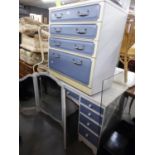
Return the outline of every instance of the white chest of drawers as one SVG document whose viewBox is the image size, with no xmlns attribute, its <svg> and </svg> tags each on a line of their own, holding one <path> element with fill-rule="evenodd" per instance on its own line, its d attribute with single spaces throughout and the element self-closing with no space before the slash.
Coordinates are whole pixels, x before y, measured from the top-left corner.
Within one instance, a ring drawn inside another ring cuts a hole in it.
<svg viewBox="0 0 155 155">
<path fill-rule="evenodd" d="M 78 89 L 90 95 L 95 94 L 105 89 L 110 87 L 112 82 L 114 72 L 118 59 L 119 55 L 119 51 L 124 31 L 127 14 L 122 8 L 118 6 L 114 3 L 108 0 L 97 0 L 95 1 L 88 1 L 52 8 L 49 9 L 49 21 L 50 25 L 49 32 L 50 30 L 49 45 L 49 63 L 50 73 L 54 76 L 60 79 Z"/>
</svg>

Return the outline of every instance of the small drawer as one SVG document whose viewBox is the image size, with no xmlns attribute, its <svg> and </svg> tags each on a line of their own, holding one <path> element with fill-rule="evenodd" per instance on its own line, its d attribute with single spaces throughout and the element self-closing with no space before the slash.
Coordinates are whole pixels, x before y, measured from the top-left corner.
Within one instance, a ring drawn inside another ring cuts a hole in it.
<svg viewBox="0 0 155 155">
<path fill-rule="evenodd" d="M 91 143 L 95 146 L 99 145 L 98 144 L 98 142 L 99 138 L 89 131 L 84 127 L 80 124 L 79 125 L 79 133 Z"/>
<path fill-rule="evenodd" d="M 80 21 L 93 20 L 97 20 L 99 18 L 100 10 L 100 5 L 96 4 L 95 5 L 91 5 L 78 7 L 74 8 L 65 9 L 57 11 L 54 11 L 50 12 L 50 21 L 52 22 L 67 21 L 71 21 L 69 20 L 74 21 L 76 20 Z"/>
<path fill-rule="evenodd" d="M 80 112 L 82 113 L 91 119 L 92 119 L 97 122 L 97 123 L 101 125 L 102 123 L 102 117 L 99 115 L 95 113 L 81 105 L 80 106 Z"/>
<path fill-rule="evenodd" d="M 67 97 L 68 96 L 70 96 L 77 100 L 79 100 L 79 95 L 76 94 L 68 90 L 66 90 Z"/>
<path fill-rule="evenodd" d="M 80 115 L 80 122 L 86 126 L 98 135 L 100 134 L 101 127 L 97 125 L 85 117 L 81 114 Z"/>
<path fill-rule="evenodd" d="M 99 114 L 103 114 L 104 113 L 104 109 L 98 106 L 87 100 L 83 98 L 81 98 L 80 102 L 91 109 L 99 113 Z"/>
<path fill-rule="evenodd" d="M 84 84 L 87 85 L 89 84 L 90 75 L 92 60 L 88 58 L 85 58 L 62 52 L 51 49 L 49 51 L 49 68 L 50 68 L 67 76 Z"/>
<path fill-rule="evenodd" d="M 50 38 L 50 43 L 49 41 L 50 47 L 58 48 L 59 49 L 63 49 L 78 53 L 92 55 L 94 52 L 94 43 L 92 42 L 81 41 L 73 40 L 62 39 L 54 38 Z"/>
<path fill-rule="evenodd" d="M 66 24 L 64 25 L 50 25 L 50 33 L 53 35 L 63 35 L 71 37 L 81 37 L 79 38 L 83 37 L 82 38 L 94 39 L 96 37 L 97 29 L 97 25 L 95 24 Z"/>
</svg>

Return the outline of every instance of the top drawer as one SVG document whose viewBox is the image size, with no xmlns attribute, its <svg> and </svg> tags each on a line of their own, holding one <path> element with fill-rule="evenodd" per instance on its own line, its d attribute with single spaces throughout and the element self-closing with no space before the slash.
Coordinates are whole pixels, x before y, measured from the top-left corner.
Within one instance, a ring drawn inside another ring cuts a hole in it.
<svg viewBox="0 0 155 155">
<path fill-rule="evenodd" d="M 50 21 L 53 22 L 53 21 L 57 22 L 62 21 L 71 21 L 69 20 L 73 21 L 78 20 L 82 21 L 91 20 L 97 20 L 99 17 L 100 10 L 100 6 L 99 4 L 95 4 L 95 5 L 84 6 L 73 8 L 65 9 L 57 11 L 50 12 Z"/>
</svg>

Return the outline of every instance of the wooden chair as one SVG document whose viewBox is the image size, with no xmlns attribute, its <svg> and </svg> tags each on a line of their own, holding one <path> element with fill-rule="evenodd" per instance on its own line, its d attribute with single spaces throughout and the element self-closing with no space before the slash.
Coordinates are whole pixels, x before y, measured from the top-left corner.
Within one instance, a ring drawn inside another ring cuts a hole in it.
<svg viewBox="0 0 155 155">
<path fill-rule="evenodd" d="M 128 65 L 129 61 L 134 60 L 135 60 L 135 16 L 130 14 L 129 15 L 127 21 L 125 30 L 123 39 L 121 48 L 120 53 L 120 61 L 123 63 L 124 67 L 124 82 L 126 83 L 128 80 L 128 74 L 127 76 L 128 70 Z"/>
</svg>

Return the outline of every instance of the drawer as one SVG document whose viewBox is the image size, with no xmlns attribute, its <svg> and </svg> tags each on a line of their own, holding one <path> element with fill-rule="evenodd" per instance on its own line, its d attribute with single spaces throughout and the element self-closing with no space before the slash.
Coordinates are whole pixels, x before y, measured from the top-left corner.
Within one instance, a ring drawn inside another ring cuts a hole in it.
<svg viewBox="0 0 155 155">
<path fill-rule="evenodd" d="M 90 39 L 94 39 L 96 37 L 97 29 L 97 25 L 95 24 L 66 24 L 64 25 L 50 25 L 50 33 L 53 35 L 63 35 L 71 37 L 78 37 L 82 38 L 81 37 Z"/>
<path fill-rule="evenodd" d="M 102 123 L 102 117 L 99 115 L 95 113 L 81 105 L 80 106 L 80 112 L 86 115 L 88 118 L 92 119 L 96 122 L 101 125 Z"/>
<path fill-rule="evenodd" d="M 103 108 L 100 107 L 87 100 L 83 98 L 81 98 L 80 102 L 91 109 L 99 113 L 99 114 L 103 114 L 104 112 Z"/>
<path fill-rule="evenodd" d="M 73 79 L 83 83 L 84 84 L 88 85 L 89 83 L 90 74 L 91 70 L 91 63 L 92 65 L 91 59 L 87 58 L 85 58 L 69 54 L 61 52 L 55 51 L 57 50 L 50 49 L 49 52 L 49 67 L 54 70 L 64 74 L 65 75 L 66 75 Z"/>
<path fill-rule="evenodd" d="M 92 42 L 81 41 L 73 40 L 62 39 L 54 38 L 50 38 L 50 47 L 54 47 L 55 48 L 68 50 L 73 52 L 85 54 L 92 55 L 94 52 L 94 43 Z"/>
<path fill-rule="evenodd" d="M 84 137 L 91 143 L 95 146 L 99 145 L 98 144 L 98 142 L 99 138 L 89 131 L 84 127 L 80 124 L 79 125 L 79 133 Z"/>
<path fill-rule="evenodd" d="M 79 100 L 79 95 L 76 94 L 68 90 L 66 92 L 68 96 L 70 96 L 77 100 Z"/>
<path fill-rule="evenodd" d="M 96 4 L 95 5 L 83 6 L 74 8 L 66 9 L 61 10 L 57 11 L 50 12 L 50 21 L 52 22 L 67 21 L 71 20 L 73 21 L 77 20 L 81 21 L 92 20 L 97 20 L 99 17 L 100 9 L 100 5 Z"/>
<path fill-rule="evenodd" d="M 80 122 L 86 126 L 98 135 L 100 134 L 101 127 L 97 125 L 91 121 L 81 114 L 80 115 Z"/>
</svg>

